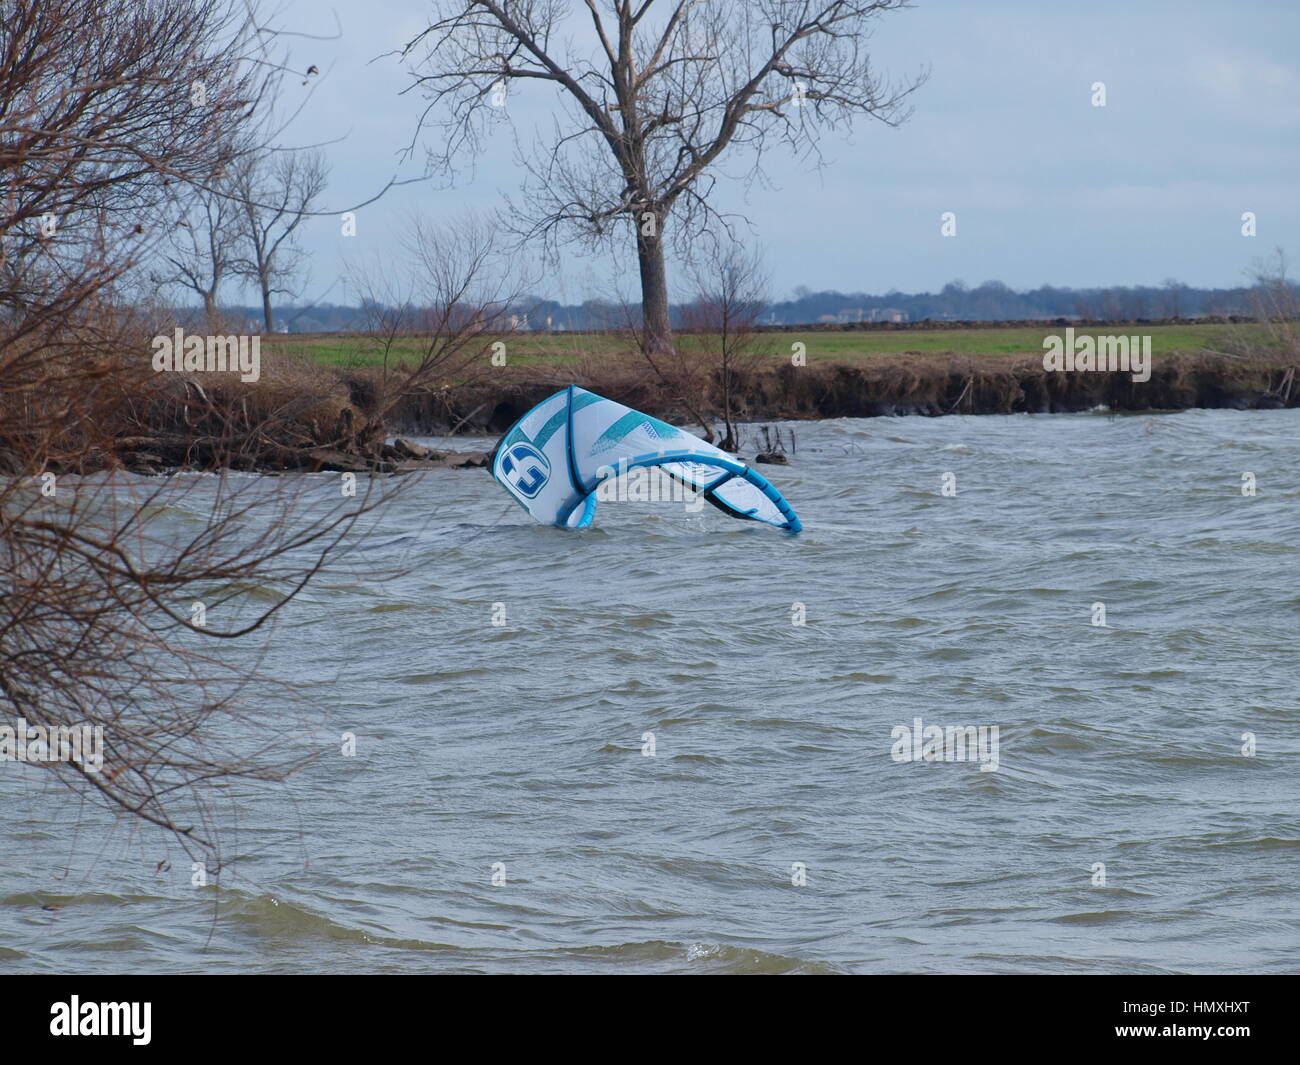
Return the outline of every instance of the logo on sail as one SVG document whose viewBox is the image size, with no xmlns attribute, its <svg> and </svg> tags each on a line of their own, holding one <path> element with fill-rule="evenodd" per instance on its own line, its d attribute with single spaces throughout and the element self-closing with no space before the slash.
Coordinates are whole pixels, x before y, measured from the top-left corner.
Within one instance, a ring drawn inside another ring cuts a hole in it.
<svg viewBox="0 0 1300 1065">
<path fill-rule="evenodd" d="M 501 479 L 510 489 L 525 498 L 535 498 L 548 481 L 550 474 L 550 464 L 542 452 L 529 443 L 519 442 L 508 447 L 500 465 Z"/>
</svg>

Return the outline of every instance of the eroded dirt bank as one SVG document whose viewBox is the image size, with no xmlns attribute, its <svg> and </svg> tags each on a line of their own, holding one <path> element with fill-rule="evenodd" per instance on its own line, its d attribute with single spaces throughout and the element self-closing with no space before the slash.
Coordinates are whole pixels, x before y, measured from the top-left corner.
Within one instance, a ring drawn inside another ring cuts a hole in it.
<svg viewBox="0 0 1300 1065">
<path fill-rule="evenodd" d="M 1300 405 L 1300 367 L 1285 362 L 1249 363 L 1227 357 L 1178 356 L 1157 363 L 1147 382 L 1134 382 L 1130 373 L 1069 372 L 1051 373 L 1031 361 L 1011 365 L 935 359 L 894 361 L 865 366 L 829 363 L 740 374 L 736 390 L 738 416 L 745 420 L 804 419 L 912 415 L 1050 413 L 1085 411 L 1103 405 L 1118 411 L 1169 410 L 1203 408 L 1270 409 Z M 528 409 L 556 390 L 556 383 L 521 380 L 472 384 L 449 393 L 406 396 L 393 411 L 394 427 L 407 433 L 443 434 L 458 426 L 460 432 L 502 432 Z M 613 399 L 668 420 L 685 421 L 684 412 L 668 391 L 647 380 L 616 380 L 589 386 Z"/>
<path fill-rule="evenodd" d="M 571 371 L 523 366 L 483 374 L 470 383 L 387 394 L 378 369 L 337 369 L 312 365 L 273 366 L 256 383 L 241 383 L 235 376 L 169 375 L 165 381 L 152 380 L 146 400 L 134 393 L 113 409 L 119 412 L 69 461 L 50 461 L 44 468 L 80 472 L 114 467 L 148 474 L 175 469 L 408 471 L 435 466 L 481 466 L 486 456 L 430 453 L 389 440 L 398 435 L 492 435 L 503 431 L 536 403 L 571 382 L 677 424 L 693 425 L 680 397 L 636 362 L 625 360 Z M 1267 409 L 1300 405 L 1297 364 L 1284 358 L 1264 359 L 1205 354 L 1168 356 L 1155 362 L 1149 381 L 1134 381 L 1128 372 L 1048 372 L 1033 358 L 909 354 L 855 364 L 820 360 L 805 366 L 783 365 L 737 374 L 733 388 L 738 421 L 917 415 L 1081 412 L 1103 405 L 1115 411 L 1173 410 L 1193 408 Z M 0 428 L 0 459 L 6 454 L 4 432 Z"/>
</svg>

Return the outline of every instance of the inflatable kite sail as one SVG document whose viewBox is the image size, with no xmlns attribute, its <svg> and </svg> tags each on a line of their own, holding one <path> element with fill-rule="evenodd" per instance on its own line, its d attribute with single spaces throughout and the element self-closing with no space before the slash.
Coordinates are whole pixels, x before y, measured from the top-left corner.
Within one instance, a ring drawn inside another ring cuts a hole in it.
<svg viewBox="0 0 1300 1065">
<path fill-rule="evenodd" d="M 733 517 L 761 521 L 797 534 L 803 526 L 785 499 L 766 479 L 739 460 L 686 431 L 572 385 L 535 406 L 506 433 L 497 446 L 491 465 L 492 474 L 537 521 L 573 528 L 587 527 L 594 518 L 598 488 L 603 482 L 635 468 L 658 467 Z"/>
</svg>

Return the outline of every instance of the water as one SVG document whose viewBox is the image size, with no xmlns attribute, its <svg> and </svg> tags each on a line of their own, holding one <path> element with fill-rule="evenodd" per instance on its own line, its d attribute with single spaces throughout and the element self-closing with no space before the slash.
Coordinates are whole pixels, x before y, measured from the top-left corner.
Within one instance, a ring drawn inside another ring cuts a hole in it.
<svg viewBox="0 0 1300 1065">
<path fill-rule="evenodd" d="M 1283 972 L 1300 963 L 1297 632 L 1300 620 L 1300 410 L 1272 412 L 1197 411 L 1154 417 L 961 417 L 800 423 L 795 464 L 768 470 L 808 526 L 800 538 L 667 504 L 603 504 L 594 529 L 581 534 L 536 527 L 481 470 L 427 473 L 389 509 L 363 555 L 377 566 L 415 565 L 392 582 L 329 580 L 305 593 L 271 639 L 266 669 L 298 685 L 297 711 L 267 714 L 323 757 L 284 784 L 244 785 L 216 798 L 226 867 L 219 889 L 191 887 L 189 859 L 168 839 L 82 805 L 32 767 L 0 766 L 0 971 L 575 972 Z M 999 767 L 893 761 L 891 729 L 925 724 L 999 726 Z M 339 756 L 339 735 L 357 734 L 357 756 Z M 1258 496 L 1241 495 L 1245 471 L 1257 477 Z M 1107 627 L 1092 626 L 1093 603 L 1105 603 Z M 941 495 L 943 473 L 956 474 L 956 497 Z M 793 863 L 806 863 L 807 886 L 792 885 Z M 1242 755 L 1245 732 L 1256 734 L 1257 755 Z M 793 603 L 805 604 L 806 625 L 792 625 Z"/>
</svg>

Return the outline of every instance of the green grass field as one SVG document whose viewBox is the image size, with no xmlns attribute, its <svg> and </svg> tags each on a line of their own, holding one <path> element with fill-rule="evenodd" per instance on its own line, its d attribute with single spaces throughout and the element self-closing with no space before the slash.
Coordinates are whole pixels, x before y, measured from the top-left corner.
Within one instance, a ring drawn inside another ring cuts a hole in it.
<svg viewBox="0 0 1300 1065">
<path fill-rule="evenodd" d="M 755 346 L 783 359 L 792 353 L 794 343 L 805 343 L 807 359 L 852 363 L 886 358 L 895 362 L 900 355 L 975 357 L 988 361 L 1042 355 L 1044 336 L 1061 333 L 1063 328 L 1036 323 L 1024 327 L 843 332 L 792 329 L 758 335 Z M 596 355 L 628 351 L 631 345 L 626 337 L 604 334 L 512 333 L 498 337 L 506 344 L 509 365 L 562 365 Z M 1221 350 L 1258 332 L 1253 326 L 1227 324 L 1183 324 L 1176 325 L 1076 328 L 1077 333 L 1151 335 L 1153 354 L 1157 359 L 1171 354 Z M 268 352 L 306 356 L 320 365 L 348 368 L 383 365 L 383 350 L 377 341 L 361 336 L 274 335 L 263 340 Z M 423 350 L 419 341 L 407 338 L 395 343 L 389 354 L 390 363 L 417 363 Z M 701 338 L 679 334 L 678 341 L 684 351 L 701 343 Z"/>
</svg>

